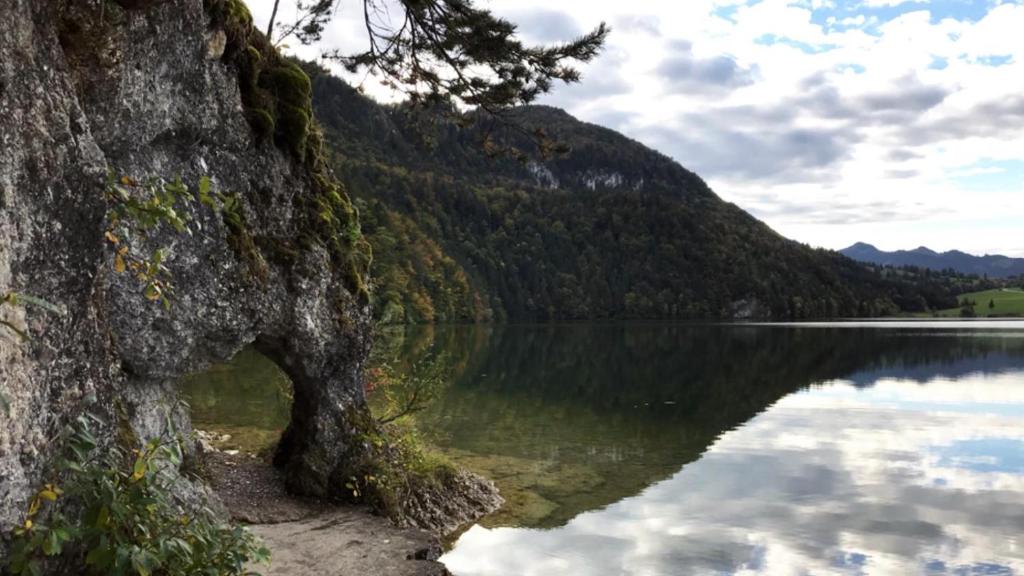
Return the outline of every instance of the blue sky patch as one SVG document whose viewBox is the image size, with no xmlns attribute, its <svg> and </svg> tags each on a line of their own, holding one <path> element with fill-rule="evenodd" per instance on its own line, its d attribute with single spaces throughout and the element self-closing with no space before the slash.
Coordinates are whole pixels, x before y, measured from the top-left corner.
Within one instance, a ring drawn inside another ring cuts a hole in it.
<svg viewBox="0 0 1024 576">
<path fill-rule="evenodd" d="M 975 191 L 1002 191 L 1018 189 L 1024 192 L 1024 160 L 984 160 L 958 170 L 954 174 L 950 179 L 955 182 L 963 189 Z"/>
<path fill-rule="evenodd" d="M 734 24 L 737 22 L 734 17 L 739 5 L 731 5 L 729 6 L 719 6 L 713 9 L 712 13 L 719 17 L 724 19 Z"/>
<path fill-rule="evenodd" d="M 950 18 L 962 21 L 975 22 L 984 17 L 991 8 L 991 3 L 986 0 L 932 0 L 928 2 L 917 2 L 909 0 L 894 6 L 881 6 L 875 7 L 865 6 L 860 1 L 837 1 L 834 8 L 820 8 L 813 11 L 812 22 L 819 25 L 825 26 L 829 18 L 833 17 L 838 21 L 863 14 L 870 23 L 871 17 L 875 17 L 879 23 L 887 22 L 908 13 L 926 11 L 930 14 L 930 22 L 935 23 Z M 870 32 L 875 27 L 870 25 L 865 29 Z"/>
<path fill-rule="evenodd" d="M 1012 55 L 991 55 L 980 57 L 976 60 L 980 63 L 987 66 L 998 67 L 1011 63 L 1013 58 Z"/>
<path fill-rule="evenodd" d="M 964 469 L 981 473 L 1001 473 L 1024 474 L 1024 440 L 1008 438 L 985 438 L 981 439 L 964 440 L 936 449 L 940 466 Z"/>
<path fill-rule="evenodd" d="M 819 54 L 836 48 L 836 46 L 831 44 L 815 45 L 810 44 L 790 38 L 773 34 L 765 34 L 753 40 L 755 43 L 769 46 L 778 44 L 787 45 L 798 49 L 808 54 Z"/>
<path fill-rule="evenodd" d="M 866 68 L 862 65 L 858 64 L 841 64 L 836 67 L 836 71 L 841 73 L 849 70 L 857 74 L 862 74 L 866 72 Z"/>
</svg>

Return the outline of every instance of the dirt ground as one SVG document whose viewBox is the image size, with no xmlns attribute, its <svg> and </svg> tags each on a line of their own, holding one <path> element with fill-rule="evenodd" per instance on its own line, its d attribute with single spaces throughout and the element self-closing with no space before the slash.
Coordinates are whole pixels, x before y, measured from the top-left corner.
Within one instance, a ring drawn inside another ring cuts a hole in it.
<svg viewBox="0 0 1024 576">
<path fill-rule="evenodd" d="M 251 569 L 265 576 L 305 576 L 311 574 L 332 576 L 451 576 L 444 566 L 436 560 L 442 552 L 438 539 L 426 531 L 398 528 L 385 518 L 374 516 L 359 508 L 337 507 L 313 500 L 299 499 L 287 494 L 280 473 L 264 461 L 248 455 L 212 452 L 205 455 L 205 463 L 211 486 L 235 520 L 247 524 L 272 552 L 271 567 L 252 566 Z"/>
</svg>

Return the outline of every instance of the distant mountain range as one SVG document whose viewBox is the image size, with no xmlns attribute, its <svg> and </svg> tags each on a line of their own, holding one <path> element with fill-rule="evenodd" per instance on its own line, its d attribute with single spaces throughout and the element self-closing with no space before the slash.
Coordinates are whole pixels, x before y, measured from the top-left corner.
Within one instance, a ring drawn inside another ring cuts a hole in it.
<svg viewBox="0 0 1024 576">
<path fill-rule="evenodd" d="M 871 244 L 857 243 L 839 252 L 857 261 L 882 265 L 901 266 L 912 266 L 937 270 L 952 269 L 958 272 L 967 274 L 986 275 L 995 278 L 1004 278 L 1013 276 L 1024 275 L 1024 258 L 1012 258 L 1000 255 L 977 256 L 956 250 L 939 253 L 925 247 L 921 247 L 911 250 L 903 250 L 888 252 L 880 250 Z"/>
</svg>

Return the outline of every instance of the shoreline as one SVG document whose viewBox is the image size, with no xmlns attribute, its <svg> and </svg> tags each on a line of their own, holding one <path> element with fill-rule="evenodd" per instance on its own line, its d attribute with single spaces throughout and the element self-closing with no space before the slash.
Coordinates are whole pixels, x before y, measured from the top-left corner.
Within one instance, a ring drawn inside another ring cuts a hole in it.
<svg viewBox="0 0 1024 576">
<path fill-rule="evenodd" d="M 373 515 L 364 507 L 338 505 L 318 500 L 295 497 L 286 492 L 282 474 L 267 463 L 251 455 L 210 451 L 201 456 L 208 485 L 231 519 L 244 525 L 260 538 L 272 554 L 271 566 L 251 565 L 248 569 L 267 576 L 298 576 L 314 573 L 326 576 L 363 576 L 369 574 L 385 574 L 399 576 L 450 576 L 450 572 L 437 560 L 443 552 L 440 537 L 423 529 L 398 527 L 387 518 Z"/>
</svg>

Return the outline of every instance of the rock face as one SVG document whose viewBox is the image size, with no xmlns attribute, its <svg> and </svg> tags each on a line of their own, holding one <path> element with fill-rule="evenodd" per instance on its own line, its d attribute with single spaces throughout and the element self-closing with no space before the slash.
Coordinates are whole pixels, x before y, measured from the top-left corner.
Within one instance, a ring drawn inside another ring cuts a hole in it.
<svg viewBox="0 0 1024 576">
<path fill-rule="evenodd" d="M 65 423 L 87 409 L 143 438 L 160 432 L 164 414 L 177 398 L 173 383 L 182 375 L 229 358 L 250 342 L 280 365 L 294 382 L 295 409 L 278 458 L 294 491 L 323 496 L 339 483 L 346 461 L 361 448 L 359 425 L 367 416 L 359 375 L 369 344 L 368 306 L 352 284 L 352 268 L 342 270 L 325 243 L 303 241 L 311 225 L 307 212 L 298 208 L 317 187 L 308 163 L 253 133 L 242 106 L 238 71 L 225 54 L 226 36 L 201 0 L 168 0 L 160 2 L 65 2 L 61 0 L 6 0 L 0 3 L 0 256 L 0 296 L 9 292 L 29 294 L 67 307 L 64 317 L 4 305 L 0 318 L 30 330 L 34 340 L 21 344 L 8 332 L 0 338 L 0 526 L 10 526 L 55 454 L 53 440 Z M 194 188 L 201 177 L 209 177 L 213 190 L 236 195 L 243 228 L 230 226 L 223 214 L 197 201 L 177 207 L 191 218 L 192 235 L 159 226 L 144 237 L 127 234 L 133 254 L 167 248 L 165 265 L 175 288 L 169 309 L 144 297 L 137 277 L 114 269 L 115 248 L 107 237 L 111 205 L 105 196 L 108 175 L 181 180 Z M 187 416 L 172 408 L 180 426 L 187 427 Z"/>
</svg>

